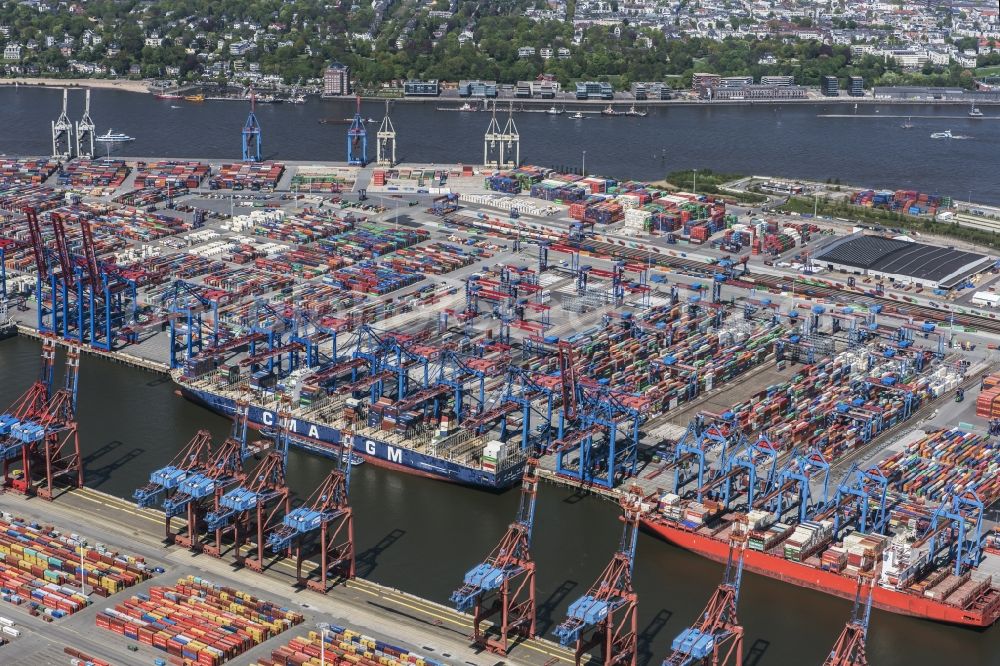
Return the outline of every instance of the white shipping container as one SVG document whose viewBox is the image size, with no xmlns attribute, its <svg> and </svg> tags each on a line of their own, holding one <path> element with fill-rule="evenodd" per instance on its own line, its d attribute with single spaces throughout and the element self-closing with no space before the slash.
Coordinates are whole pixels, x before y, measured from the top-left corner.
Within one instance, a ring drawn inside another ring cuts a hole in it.
<svg viewBox="0 0 1000 666">
<path fill-rule="evenodd" d="M 12 620 L 8 618 L 0 616 L 0 625 L 11 627 L 15 627 L 15 622 Z"/>
<path fill-rule="evenodd" d="M 1 631 L 5 634 L 15 638 L 19 637 L 21 634 L 20 630 L 12 627 L 7 626 L 3 626 Z"/>
</svg>

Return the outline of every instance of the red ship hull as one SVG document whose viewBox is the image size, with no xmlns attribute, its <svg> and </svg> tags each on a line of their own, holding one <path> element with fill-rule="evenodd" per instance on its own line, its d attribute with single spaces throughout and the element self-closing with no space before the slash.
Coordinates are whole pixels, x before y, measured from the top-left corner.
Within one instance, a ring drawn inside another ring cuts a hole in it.
<svg viewBox="0 0 1000 666">
<path fill-rule="evenodd" d="M 987 596 L 984 603 L 964 609 L 925 597 L 875 586 L 873 593 L 873 606 L 890 612 L 952 624 L 976 627 L 990 627 L 1000 616 L 1000 594 L 993 593 Z M 744 554 L 744 569 L 762 575 L 850 600 L 854 599 L 857 582 L 849 576 L 787 560 L 777 555 L 747 549 Z M 642 527 L 674 545 L 719 562 L 727 562 L 729 544 L 664 522 L 643 520 Z"/>
</svg>

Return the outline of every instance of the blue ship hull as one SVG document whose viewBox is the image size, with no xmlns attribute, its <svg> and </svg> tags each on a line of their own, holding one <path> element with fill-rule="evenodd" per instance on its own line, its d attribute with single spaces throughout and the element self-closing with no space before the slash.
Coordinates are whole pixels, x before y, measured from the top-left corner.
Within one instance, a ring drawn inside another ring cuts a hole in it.
<svg viewBox="0 0 1000 666">
<path fill-rule="evenodd" d="M 519 463 L 494 473 L 469 467 L 356 434 L 352 447 L 353 451 L 372 464 L 422 476 L 490 490 L 501 490 L 511 487 L 520 481 L 523 471 L 523 463 Z M 292 419 L 289 427 L 294 436 L 290 438 L 290 445 L 312 453 L 335 459 L 341 455 L 342 437 L 339 429 L 301 419 Z M 232 417 L 236 408 L 234 400 L 208 391 L 182 386 L 181 391 L 185 397 L 223 416 Z M 249 410 L 249 421 L 259 429 L 272 429 L 278 422 L 277 413 L 251 404 Z"/>
</svg>

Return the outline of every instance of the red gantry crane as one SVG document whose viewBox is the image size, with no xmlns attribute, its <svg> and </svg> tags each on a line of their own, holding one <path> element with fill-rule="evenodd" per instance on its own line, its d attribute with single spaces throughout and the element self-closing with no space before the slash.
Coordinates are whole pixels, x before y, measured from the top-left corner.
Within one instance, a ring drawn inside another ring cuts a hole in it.
<svg viewBox="0 0 1000 666">
<path fill-rule="evenodd" d="M 510 639 L 518 637 L 530 638 L 535 635 L 536 625 L 535 565 L 530 550 L 538 488 L 537 459 L 529 459 L 525 465 L 519 509 L 515 521 L 511 523 L 499 544 L 485 561 L 466 573 L 463 585 L 451 595 L 451 600 L 460 612 L 473 611 L 473 638 L 475 645 L 505 656 L 511 646 Z M 485 630 L 482 623 L 498 613 L 500 622 L 494 624 L 490 633 Z"/>
<path fill-rule="evenodd" d="M 602 574 L 586 594 L 569 606 L 567 618 L 553 630 L 563 646 L 575 645 L 575 664 L 579 666 L 584 655 L 591 648 L 600 646 L 601 652 L 599 663 L 605 666 L 625 665 L 636 666 L 637 648 L 637 594 L 632 584 L 632 578 L 641 511 L 642 493 L 640 488 L 633 486 L 621 497 L 623 532 L 619 548 Z"/>
<path fill-rule="evenodd" d="M 349 453 L 353 448 L 347 444 L 353 441 L 353 433 L 347 432 L 343 435 L 345 455 L 337 456 L 337 464 L 305 504 L 292 510 L 284 516 L 281 526 L 269 533 L 267 537 L 268 548 L 273 552 L 294 550 L 296 554 L 296 576 L 299 584 L 324 593 L 330 590 L 332 577 L 349 580 L 355 577 L 355 548 L 353 530 L 353 513 L 348 500 L 349 483 L 353 458 Z M 308 574 L 303 575 L 303 564 L 308 553 L 314 547 L 320 552 L 319 580 L 308 580 Z"/>
<path fill-rule="evenodd" d="M 738 620 L 737 607 L 743 567 L 743 557 L 747 536 L 744 525 L 734 522 L 724 580 L 716 589 L 705 608 L 695 623 L 681 632 L 673 641 L 671 654 L 663 661 L 663 666 L 692 666 L 699 663 L 708 666 L 743 666 L 743 628 Z"/>
<path fill-rule="evenodd" d="M 851 616 L 839 637 L 832 651 L 823 663 L 823 666 L 867 666 L 868 662 L 866 654 L 866 641 L 871 611 L 872 595 L 874 587 L 874 574 L 870 573 L 866 575 L 859 576 L 857 589 Z"/>
</svg>

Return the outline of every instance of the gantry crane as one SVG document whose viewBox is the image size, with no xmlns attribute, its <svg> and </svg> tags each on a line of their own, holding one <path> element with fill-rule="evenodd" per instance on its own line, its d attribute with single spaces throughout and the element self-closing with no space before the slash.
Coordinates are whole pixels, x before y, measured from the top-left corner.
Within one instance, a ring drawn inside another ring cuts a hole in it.
<svg viewBox="0 0 1000 666">
<path fill-rule="evenodd" d="M 203 551 L 202 525 L 207 514 L 211 511 L 220 511 L 220 502 L 226 491 L 241 483 L 244 478 L 243 464 L 248 456 L 247 440 L 249 405 L 247 401 L 239 400 L 234 418 L 231 435 L 213 452 L 207 464 L 201 470 L 195 470 L 181 482 L 176 493 L 162 503 L 166 519 L 186 512 L 187 518 L 184 531 L 174 534 L 168 533 L 168 541 L 198 552 Z M 213 551 L 221 552 L 222 526 L 207 527 L 209 543 L 214 539 Z"/>
<path fill-rule="evenodd" d="M 602 574 L 586 594 L 570 605 L 566 619 L 553 630 L 563 646 L 575 645 L 575 663 L 579 666 L 586 651 L 599 645 L 601 649 L 600 663 L 606 666 L 621 664 L 636 666 L 637 638 L 637 595 L 632 583 L 642 498 L 641 489 L 634 485 L 621 498 L 623 530 L 619 548 Z"/>
<path fill-rule="evenodd" d="M 261 127 L 255 115 L 255 93 L 251 87 L 250 96 L 250 112 L 241 133 L 242 139 L 242 161 L 256 163 L 262 161 L 262 134 Z"/>
<path fill-rule="evenodd" d="M 132 493 L 138 507 L 145 508 L 155 505 L 161 498 L 165 501 L 175 494 L 185 479 L 190 475 L 206 469 L 212 454 L 211 448 L 211 432 L 200 429 L 178 454 L 171 463 L 150 473 L 149 482 Z M 166 515 L 166 535 L 171 534 L 171 515 Z"/>
<path fill-rule="evenodd" d="M 872 598 L 874 587 L 874 577 L 871 573 L 858 577 L 858 584 L 851 616 L 838 638 L 832 651 L 824 661 L 822 666 L 867 666 L 866 645 L 867 633 L 870 620 Z"/>
<path fill-rule="evenodd" d="M 352 579 L 355 574 L 355 549 L 353 531 L 353 513 L 348 501 L 351 464 L 351 455 L 337 457 L 337 465 L 303 506 L 297 507 L 284 516 L 281 526 L 267 535 L 267 546 L 273 552 L 296 550 L 296 576 L 299 584 L 324 593 L 330 589 L 331 573 L 343 579 Z M 313 539 L 320 552 L 319 581 L 309 580 L 302 571 L 305 558 L 313 543 Z M 353 433 L 345 433 L 343 441 L 352 443 Z M 352 449 L 345 443 L 343 451 L 348 452 Z"/>
<path fill-rule="evenodd" d="M 737 607 L 742 575 L 744 551 L 747 537 L 744 524 L 738 522 L 733 524 L 733 532 L 730 537 L 730 548 L 723 582 L 717 587 L 705 608 L 694 624 L 682 631 L 674 640 L 671 646 L 672 653 L 663 661 L 663 666 L 691 666 L 695 664 L 703 664 L 707 666 L 743 666 L 743 629 L 737 617 Z"/>
<path fill-rule="evenodd" d="M 532 638 L 536 633 L 535 563 L 530 551 L 538 488 L 537 459 L 529 459 L 525 465 L 519 509 L 515 521 L 511 523 L 499 544 L 485 561 L 466 573 L 463 585 L 451 595 L 451 600 L 460 612 L 473 611 L 473 640 L 476 645 L 505 656 L 511 646 L 510 641 L 512 637 Z M 501 615 L 498 622 L 493 625 L 493 635 L 489 635 L 482 625 L 485 620 L 497 614 Z"/>
<path fill-rule="evenodd" d="M 3 460 L 4 487 L 9 487 L 14 479 L 12 464 L 21 457 L 24 440 L 14 433 L 14 429 L 23 423 L 28 422 L 42 412 L 47 402 L 52 388 L 56 348 L 55 341 L 45 338 L 42 345 L 41 364 L 39 378 L 6 410 L 0 416 L 0 454 Z"/>
<path fill-rule="evenodd" d="M 206 515 L 206 526 L 211 530 L 233 531 L 233 551 L 238 561 L 251 570 L 262 571 L 266 561 L 265 554 L 268 535 L 281 523 L 281 518 L 291 510 L 291 492 L 286 481 L 286 475 L 289 431 L 287 425 L 291 422 L 287 415 L 280 415 L 281 428 L 274 439 L 274 447 L 246 477 L 244 483 L 224 494 L 219 503 L 219 508 Z M 221 557 L 222 551 L 213 544 L 207 544 L 204 549 L 205 554 Z M 244 553 L 245 547 L 250 552 Z"/>
<path fill-rule="evenodd" d="M 0 450 L 4 459 L 4 485 L 24 494 L 35 494 L 46 499 L 53 499 L 56 480 L 64 480 L 75 486 L 83 485 L 83 471 L 80 455 L 76 414 L 79 372 L 79 351 L 73 347 L 68 349 L 66 358 L 65 385 L 53 393 L 52 389 L 56 344 L 47 338 L 43 343 L 41 372 L 38 380 L 0 418 Z M 12 473 L 11 465 L 19 456 L 21 461 L 21 473 L 19 478 Z"/>
<path fill-rule="evenodd" d="M 190 474 L 180 484 L 176 493 L 163 502 L 163 506 L 166 519 L 186 513 L 186 523 L 184 529 L 176 534 L 168 532 L 167 539 L 172 543 L 199 552 L 203 549 L 201 529 L 205 516 L 209 511 L 208 503 L 212 501 L 212 509 L 218 510 L 220 500 L 228 488 L 243 481 L 243 451 L 238 440 L 229 438 L 214 452 L 204 469 Z M 216 551 L 221 549 L 222 528 L 209 531 L 214 533 Z"/>
</svg>

